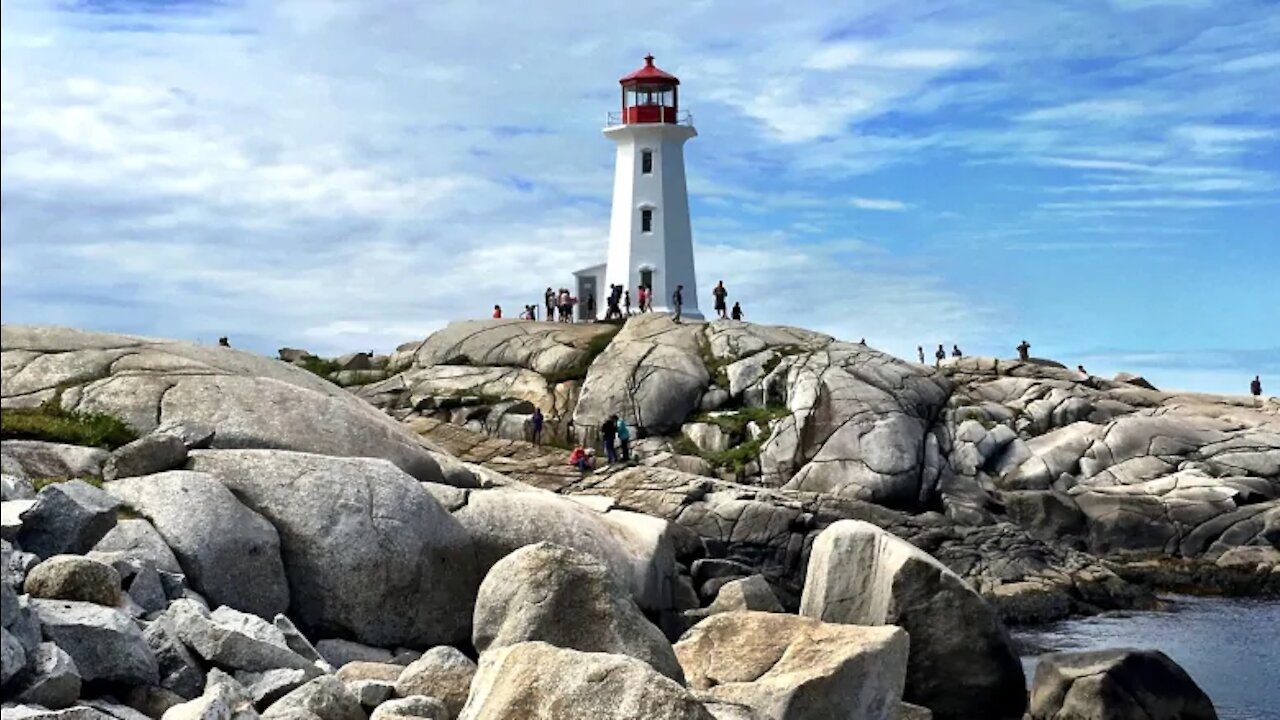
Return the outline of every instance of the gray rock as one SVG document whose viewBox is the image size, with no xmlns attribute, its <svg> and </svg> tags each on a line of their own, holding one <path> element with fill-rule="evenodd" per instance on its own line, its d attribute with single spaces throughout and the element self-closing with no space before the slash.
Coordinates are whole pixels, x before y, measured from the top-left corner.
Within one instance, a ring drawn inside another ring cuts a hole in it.
<svg viewBox="0 0 1280 720">
<path fill-rule="evenodd" d="M 252 699 L 247 689 L 235 679 L 219 670 L 215 669 L 210 671 L 207 684 L 202 694 L 190 701 L 173 706 L 166 711 L 161 720 L 255 720 L 258 716 L 254 708 Z"/>
<path fill-rule="evenodd" d="M 130 599 L 147 614 L 163 611 L 168 606 L 168 596 L 160 575 L 153 565 L 149 563 L 141 563 L 126 586 L 126 590 Z"/>
<path fill-rule="evenodd" d="M 1057 541 L 1070 536 L 1083 536 L 1086 528 L 1086 518 L 1074 500 L 1068 495 L 1053 491 L 1012 491 L 1003 494 L 1009 520 L 1026 529 L 1032 536 L 1049 542 Z"/>
<path fill-rule="evenodd" d="M 474 645 L 481 653 L 527 641 L 543 641 L 561 647 L 585 651 L 625 654 L 648 663 L 664 675 L 682 682 L 683 678 L 672 649 L 661 632 L 646 619 L 619 578 L 612 576 L 606 565 L 586 553 L 547 543 L 540 543 L 519 549 L 493 566 L 480 588 L 475 607 Z"/>
<path fill-rule="evenodd" d="M 164 540 L 177 556 L 193 587 L 215 605 L 227 605 L 268 619 L 289 608 L 289 588 L 281 555 L 279 536 L 271 523 L 244 505 L 211 474 L 183 470 L 115 481 L 105 485 L 108 491 L 151 521 Z"/>
<path fill-rule="evenodd" d="M 716 598 L 708 608 L 710 614 L 738 611 L 756 611 L 780 613 L 785 611 L 763 576 L 757 574 L 726 583 L 719 591 Z"/>
<path fill-rule="evenodd" d="M 412 718 L 424 720 L 452 720 L 457 716 L 450 713 L 441 700 L 432 697 L 422 696 L 412 696 L 404 698 L 392 699 L 378 706 L 370 716 L 370 720 L 402 720 Z"/>
<path fill-rule="evenodd" d="M 305 671 L 297 669 L 276 669 L 258 673 L 243 671 L 237 671 L 234 678 L 245 687 L 257 707 L 266 708 L 290 692 L 306 683 L 310 678 Z"/>
<path fill-rule="evenodd" d="M 597 512 L 572 499 L 548 491 L 500 489 L 470 492 L 465 505 L 453 513 L 472 539 L 480 567 L 484 572 L 513 551 L 536 542 L 545 541 L 582 551 L 604 562 L 614 575 L 628 584 L 637 603 L 648 612 L 660 612 L 671 607 L 676 569 L 670 524 L 665 521 L 636 513 L 612 511 L 605 513 Z"/>
<path fill-rule="evenodd" d="M 475 554 L 465 530 L 413 479 L 385 460 L 329 457 L 292 452 L 257 450 L 227 451 L 193 451 L 192 469 L 212 472 L 244 502 L 272 522 L 281 535 L 281 549 L 292 595 L 292 618 L 313 635 L 345 636 L 367 644 L 386 646 L 402 644 L 428 646 L 466 639 L 477 579 Z"/>
<path fill-rule="evenodd" d="M 296 717 L 295 713 L 308 713 L 324 720 L 366 720 L 366 715 L 357 699 L 340 680 L 333 676 L 325 675 L 313 680 L 294 690 L 269 707 L 263 714 L 264 719 Z"/>
<path fill-rule="evenodd" d="M 358 661 L 353 661 L 346 664 L 337 671 L 338 678 L 348 683 L 364 680 L 379 680 L 394 683 L 403 671 L 404 667 L 389 663 Z"/>
<path fill-rule="evenodd" d="M 301 669 L 313 675 L 321 671 L 315 664 L 290 650 L 282 633 L 272 625 L 258 617 L 223 606 L 210 614 L 192 601 L 174 601 L 166 613 L 171 618 L 179 638 L 202 658 L 221 667 L 258 672 L 280 668 Z"/>
<path fill-rule="evenodd" d="M 7 539 L 0 539 L 0 584 L 15 589 L 21 588 L 25 580 L 26 575 L 40 562 L 39 558 L 33 554 L 16 549 Z"/>
<path fill-rule="evenodd" d="M 813 544 L 800 611 L 802 615 L 826 621 L 862 625 L 899 625 L 910 634 L 911 644 L 904 700 L 929 708 L 940 720 L 972 718 L 1020 718 L 1026 705 L 1025 680 L 1020 662 L 997 615 L 972 588 L 934 558 L 868 522 L 845 520 L 832 524 L 820 534 Z"/>
<path fill-rule="evenodd" d="M 142 437 L 121 447 L 114 451 L 104 465 L 102 473 L 104 480 L 111 481 L 117 479 L 149 475 L 179 468 L 187 461 L 187 446 L 181 436 L 167 433 L 154 433 Z"/>
<path fill-rule="evenodd" d="M 899 627 L 861 627 L 826 623 L 786 614 L 744 611 L 717 614 L 688 631 L 675 648 L 690 685 L 717 700 L 745 704 L 776 720 L 806 720 L 810 718 L 857 718 L 869 720 L 896 720 L 907 668 L 908 636 Z"/>
<path fill-rule="evenodd" d="M 6 542 L 16 542 L 21 534 L 23 526 L 23 515 L 35 505 L 35 500 L 11 500 L 0 502 L 0 539 Z"/>
<path fill-rule="evenodd" d="M 696 422 L 683 424 L 680 432 L 687 438 L 700 450 L 705 453 L 719 453 L 728 449 L 732 443 L 732 437 L 718 425 L 711 422 Z"/>
<path fill-rule="evenodd" d="M 157 663 L 142 633 L 132 619 L 120 611 L 91 603 L 53 600 L 33 600 L 30 607 L 43 625 L 43 636 L 70 655 L 83 681 L 103 680 L 128 685 L 157 684 L 159 679 Z"/>
<path fill-rule="evenodd" d="M 202 693 L 206 683 L 206 675 L 199 662 L 183 643 L 178 634 L 173 617 L 177 610 L 159 616 L 148 625 L 144 633 L 146 641 L 156 659 L 159 672 L 159 685 L 186 700 L 194 699 Z"/>
<path fill-rule="evenodd" d="M 347 689 L 358 701 L 362 706 L 368 709 L 372 709 L 391 698 L 394 692 L 394 684 L 384 680 L 367 679 L 369 680 L 359 680 L 346 683 Z"/>
<path fill-rule="evenodd" d="M 394 689 L 399 697 L 427 696 L 439 699 L 447 707 L 448 717 L 457 717 L 466 703 L 477 668 L 477 664 L 456 649 L 448 646 L 441 646 L 432 649 L 406 667 L 395 682 Z"/>
<path fill-rule="evenodd" d="M 12 586 L 6 583 L 0 585 L 0 623 L 19 643 L 26 653 L 34 652 L 42 640 L 42 634 L 40 622 L 30 608 L 30 598 L 24 595 L 19 597 Z"/>
<path fill-rule="evenodd" d="M 117 702 L 110 696 L 97 698 L 81 699 L 80 704 L 90 707 L 118 720 L 151 720 L 147 716 L 127 705 Z"/>
<path fill-rule="evenodd" d="M 121 578 L 115 569 L 107 564 L 78 555 L 56 555 L 42 562 L 31 570 L 26 578 L 24 586 L 25 592 L 35 598 L 68 600 L 89 602 L 114 608 L 120 601 Z"/>
<path fill-rule="evenodd" d="M 159 686 L 136 686 L 125 691 L 122 698 L 129 707 L 133 708 L 147 717 L 153 719 L 161 718 L 169 709 L 188 700 L 169 690 Z"/>
<path fill-rule="evenodd" d="M 122 519 L 94 547 L 88 556 L 109 563 L 118 556 L 150 563 L 159 571 L 181 575 L 183 571 L 172 551 L 151 523 L 143 519 Z"/>
<path fill-rule="evenodd" d="M 7 686 L 10 680 L 27 666 L 28 659 L 25 649 L 17 637 L 10 633 L 6 627 L 0 630 L 0 686 Z"/>
<path fill-rule="evenodd" d="M 19 702 L 40 705 L 53 709 L 61 709 L 74 705 L 81 692 L 81 679 L 74 662 L 68 654 L 53 643 L 43 641 L 32 655 L 28 666 L 18 678 L 15 697 Z"/>
<path fill-rule="evenodd" d="M 34 499 L 36 493 L 33 484 L 27 477 L 0 473 L 0 501 L 23 500 Z"/>
<path fill-rule="evenodd" d="M 28 478 L 80 478 L 101 475 L 103 466 L 110 455 L 108 451 L 98 448 L 30 440 L 5 440 L 0 445 L 5 456 L 20 467 L 24 476 Z"/>
<path fill-rule="evenodd" d="M 85 554 L 113 528 L 117 521 L 116 513 L 119 503 L 107 493 L 78 479 L 45 486 L 37 495 L 34 505 L 22 514 L 23 525 L 17 539 L 23 549 L 42 558 L 60 554 Z"/>
<path fill-rule="evenodd" d="M 394 654 L 389 650 L 341 639 L 322 639 L 316 642 L 315 649 L 323 659 L 335 668 L 340 668 L 352 662 L 390 663 Z"/>
<path fill-rule="evenodd" d="M 933 720 L 933 713 L 926 708 L 909 703 L 902 702 L 899 707 L 898 720 Z"/>
<path fill-rule="evenodd" d="M 32 705 L 23 704 L 11 705 L 5 704 L 4 709 L 4 720 L 116 720 L 113 716 L 94 708 L 83 705 L 77 705 L 59 710 L 54 710 L 38 705 Z"/>
<path fill-rule="evenodd" d="M 1185 671 L 1161 652 L 1152 650 L 1114 649 L 1091 652 L 1049 654 L 1040 658 L 1032 690 L 1028 717 L 1032 720 L 1056 720 L 1060 718 L 1097 718 L 1101 720 L 1126 720 L 1131 717 L 1146 720 L 1216 720 L 1217 716 L 1212 702 Z"/>
<path fill-rule="evenodd" d="M 277 615 L 273 620 L 273 624 L 282 634 L 288 648 L 297 654 L 319 665 L 327 672 L 332 672 L 334 666 L 326 661 L 319 651 L 285 615 Z"/>
<path fill-rule="evenodd" d="M 404 369 L 409 363 L 418 368 L 446 365 L 486 366 L 524 368 L 540 374 L 559 373 L 580 366 L 588 357 L 587 347 L 593 338 L 612 331 L 611 326 L 600 324 L 584 324 L 532 323 L 506 319 L 453 322 L 424 341 L 407 347 L 411 360 L 394 357 L 388 367 L 394 370 Z"/>
<path fill-rule="evenodd" d="M 162 423 L 151 433 L 155 435 L 170 435 L 180 438 L 188 451 L 194 449 L 206 449 L 211 445 L 216 433 L 214 426 L 200 423 L 178 420 Z"/>
<path fill-rule="evenodd" d="M 649 664 L 625 655 L 577 651 L 540 642 L 526 642 L 483 653 L 470 697 L 458 720 L 613 720 L 713 720 L 712 716 L 692 694 L 679 683 L 655 671 Z"/>
</svg>

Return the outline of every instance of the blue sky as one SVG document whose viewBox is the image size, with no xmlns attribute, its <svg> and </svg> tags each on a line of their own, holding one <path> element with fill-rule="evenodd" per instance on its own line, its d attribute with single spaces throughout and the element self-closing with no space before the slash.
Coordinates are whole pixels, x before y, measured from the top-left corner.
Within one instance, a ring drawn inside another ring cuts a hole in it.
<svg viewBox="0 0 1280 720">
<path fill-rule="evenodd" d="M 2 0 L 2 313 L 4 322 L 52 323 L 207 341 L 228 334 L 236 345 L 270 353 L 285 344 L 325 352 L 394 347 L 458 318 L 485 316 L 494 302 L 514 310 L 604 255 L 613 156 L 600 128 L 618 98 L 616 81 L 649 52 L 682 80 L 681 104 L 693 112 L 700 136 L 686 146 L 698 267 L 704 290 L 722 278 L 753 321 L 806 325 L 912 358 L 916 345 L 958 344 L 969 353 L 1008 356 L 1024 336 L 1037 353 L 1102 374 L 1134 370 L 1163 386 L 1239 393 L 1256 372 L 1280 388 L 1280 9 L 1275 2 L 1172 0 L 1073 2 L 649 2 L 637 18 L 634 3 L 524 2 L 42 2 Z"/>
</svg>

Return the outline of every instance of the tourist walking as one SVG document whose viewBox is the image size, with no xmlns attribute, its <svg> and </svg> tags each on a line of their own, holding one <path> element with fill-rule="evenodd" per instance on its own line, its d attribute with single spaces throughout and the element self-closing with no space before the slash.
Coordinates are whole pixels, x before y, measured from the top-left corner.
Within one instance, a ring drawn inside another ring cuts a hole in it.
<svg viewBox="0 0 1280 720">
<path fill-rule="evenodd" d="M 1077 371 L 1082 375 L 1083 379 L 1088 379 L 1089 374 L 1086 370 L 1082 364 L 1077 364 Z"/>
<path fill-rule="evenodd" d="M 683 289 L 683 285 L 678 285 L 672 295 L 673 317 L 674 322 L 678 323 L 682 323 Z"/>
<path fill-rule="evenodd" d="M 639 312 L 642 313 L 646 312 L 648 295 L 646 286 L 640 285 L 638 288 L 638 294 Z"/>
<path fill-rule="evenodd" d="M 951 357 L 956 358 L 962 357 L 962 353 L 958 346 L 953 344 L 953 349 L 951 353 Z"/>
<path fill-rule="evenodd" d="M 920 364 L 925 364 L 925 354 L 922 346 L 918 346 L 917 350 L 918 354 L 918 360 Z"/>
<path fill-rule="evenodd" d="M 731 318 L 736 321 L 742 320 L 744 315 L 739 302 L 735 302 L 735 303 L 731 311 Z"/>
<path fill-rule="evenodd" d="M 625 313 L 625 317 L 630 317 L 632 313 L 631 310 L 631 296 L 629 290 L 624 290 L 623 297 L 623 302 Z"/>
<path fill-rule="evenodd" d="M 935 354 L 936 363 L 935 364 L 936 367 L 940 367 L 941 362 L 946 358 L 946 353 L 942 344 L 939 344 Z"/>
<path fill-rule="evenodd" d="M 1030 359 L 1029 355 L 1030 345 L 1024 338 L 1017 347 L 1018 355 L 1020 360 L 1025 361 Z"/>
<path fill-rule="evenodd" d="M 1253 397 L 1255 406 L 1260 406 L 1261 402 L 1262 389 L 1262 385 L 1260 380 L 1260 376 L 1256 375 L 1250 384 L 1250 393 Z"/>
<path fill-rule="evenodd" d="M 553 322 L 556 318 L 556 294 L 551 287 L 547 287 L 544 296 L 545 308 L 546 312 L 544 318 L 548 322 Z"/>
<path fill-rule="evenodd" d="M 531 441 L 536 445 L 540 445 L 544 422 L 544 417 L 540 408 L 535 407 L 535 409 L 529 420 L 531 432 Z"/>
<path fill-rule="evenodd" d="M 218 346 L 230 348 L 229 337 L 223 336 L 218 339 Z"/>
<path fill-rule="evenodd" d="M 612 464 L 617 461 L 617 451 L 616 447 L 617 429 L 617 416 L 613 415 L 606 419 L 602 425 L 600 431 L 601 438 L 605 453 L 607 463 Z"/>
<path fill-rule="evenodd" d="M 621 458 L 623 462 L 629 462 L 631 458 L 630 451 L 630 440 L 631 438 L 630 429 L 625 420 L 615 415 L 616 421 L 616 429 Z"/>
<path fill-rule="evenodd" d="M 727 290 L 724 285 L 723 280 L 720 280 L 717 285 L 713 290 L 714 302 L 714 308 L 717 314 L 720 319 L 726 319 L 726 307 Z"/>
</svg>

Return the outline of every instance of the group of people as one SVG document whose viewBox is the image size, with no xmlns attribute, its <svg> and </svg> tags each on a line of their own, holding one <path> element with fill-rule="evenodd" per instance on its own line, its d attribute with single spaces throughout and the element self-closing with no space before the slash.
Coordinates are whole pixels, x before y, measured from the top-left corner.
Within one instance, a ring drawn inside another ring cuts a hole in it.
<svg viewBox="0 0 1280 720">
<path fill-rule="evenodd" d="M 935 360 L 935 366 L 940 366 L 941 362 L 946 359 L 947 353 L 943 344 L 939 344 L 934 354 Z M 926 364 L 925 353 L 923 346 L 917 346 L 918 360 L 921 364 Z M 964 355 L 958 346 L 953 344 L 953 347 L 950 356 L 954 358 L 959 358 Z M 865 338 L 861 344 L 865 344 Z"/>
<path fill-rule="evenodd" d="M 555 289 L 548 287 L 544 294 L 545 322 L 574 323 L 573 313 L 580 300 L 566 288 Z M 624 319 L 632 315 L 632 295 L 629 289 L 619 284 L 611 284 L 609 293 L 606 299 L 606 309 L 603 320 L 608 321 Z M 745 314 L 739 302 L 734 302 L 730 309 L 727 302 L 728 291 L 721 279 L 713 290 L 714 308 L 719 319 L 743 320 Z M 654 291 L 648 286 L 640 284 L 637 288 L 637 313 L 652 312 Z M 670 310 L 673 320 L 678 323 L 682 321 L 684 301 L 684 285 L 677 285 L 672 293 Z M 594 320 L 597 316 L 597 306 L 594 294 L 588 294 L 583 301 L 586 319 Z M 536 304 L 524 306 L 519 319 L 538 321 L 539 309 Z M 494 304 L 491 318 L 500 319 L 504 316 L 501 306 Z"/>
<path fill-rule="evenodd" d="M 607 464 L 631 462 L 631 428 L 618 414 L 611 414 L 599 429 L 601 444 L 605 452 Z M 594 468 L 595 460 L 595 450 L 578 444 L 570 454 L 568 462 L 583 472 Z"/>
<path fill-rule="evenodd" d="M 546 312 L 544 319 L 548 322 L 556 321 L 564 323 L 572 323 L 573 308 L 578 304 L 578 298 L 574 297 L 567 288 L 561 288 L 557 291 L 548 286 L 544 294 L 544 301 Z"/>
</svg>

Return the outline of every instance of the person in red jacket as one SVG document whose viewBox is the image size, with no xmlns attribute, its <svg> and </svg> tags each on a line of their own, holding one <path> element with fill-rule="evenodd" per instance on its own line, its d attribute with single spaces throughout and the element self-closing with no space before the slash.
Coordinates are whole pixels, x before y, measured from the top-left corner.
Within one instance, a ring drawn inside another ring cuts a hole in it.
<svg viewBox="0 0 1280 720">
<path fill-rule="evenodd" d="M 502 316 L 502 311 L 500 305 L 495 305 L 493 310 L 492 317 L 495 319 L 500 319 Z"/>
</svg>

